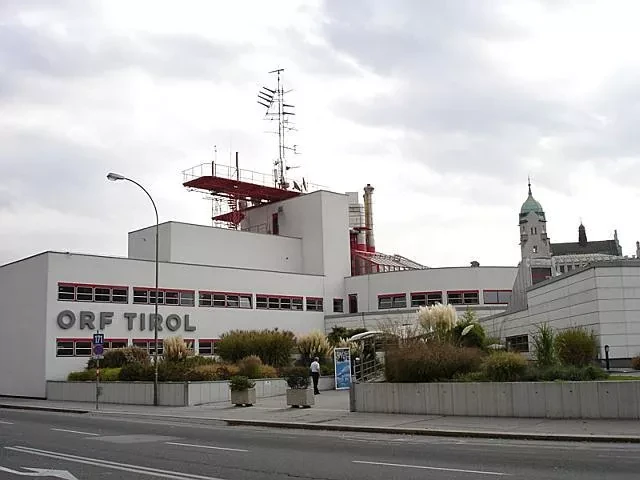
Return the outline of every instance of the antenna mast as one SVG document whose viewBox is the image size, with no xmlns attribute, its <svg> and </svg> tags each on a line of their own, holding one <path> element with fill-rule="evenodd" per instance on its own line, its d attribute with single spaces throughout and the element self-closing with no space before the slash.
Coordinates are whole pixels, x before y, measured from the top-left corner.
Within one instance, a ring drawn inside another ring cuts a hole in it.
<svg viewBox="0 0 640 480">
<path fill-rule="evenodd" d="M 295 131 L 293 124 L 289 121 L 289 117 L 296 114 L 293 111 L 294 105 L 285 103 L 285 95 L 292 90 L 285 91 L 282 83 L 281 74 L 285 69 L 280 68 L 269 72 L 271 74 L 275 74 L 277 79 L 276 89 L 262 87 L 258 94 L 258 103 L 266 108 L 265 118 L 272 121 L 277 120 L 278 124 L 277 135 L 278 133 L 278 154 L 277 158 L 274 162 L 274 186 L 285 190 L 289 188 L 289 184 L 286 178 L 286 173 L 289 169 L 286 164 L 286 150 L 291 150 L 297 155 L 296 146 L 290 147 L 285 144 L 285 132 Z"/>
</svg>

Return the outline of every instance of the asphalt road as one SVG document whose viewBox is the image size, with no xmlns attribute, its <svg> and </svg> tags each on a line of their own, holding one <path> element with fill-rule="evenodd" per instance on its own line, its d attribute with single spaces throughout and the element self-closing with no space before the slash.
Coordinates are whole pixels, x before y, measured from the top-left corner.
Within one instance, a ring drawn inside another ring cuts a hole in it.
<svg viewBox="0 0 640 480">
<path fill-rule="evenodd" d="M 523 479 L 638 480 L 640 473 L 640 444 L 608 444 L 466 439 L 250 428 L 172 420 L 98 415 L 77 415 L 7 410 L 0 410 L 0 479 L 49 478 L 78 479 L 140 479 L 167 478 L 180 480 L 327 479 L 400 479 L 467 480 L 501 478 Z"/>
</svg>

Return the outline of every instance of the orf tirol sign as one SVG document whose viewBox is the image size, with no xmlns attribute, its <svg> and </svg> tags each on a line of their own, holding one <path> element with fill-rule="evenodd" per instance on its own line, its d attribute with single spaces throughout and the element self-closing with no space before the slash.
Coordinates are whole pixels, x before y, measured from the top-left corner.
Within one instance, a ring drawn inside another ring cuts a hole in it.
<svg viewBox="0 0 640 480">
<path fill-rule="evenodd" d="M 157 315 L 153 314 L 127 312 L 122 315 L 122 321 L 126 321 L 128 330 L 153 331 L 156 323 L 159 331 L 165 329 L 172 332 L 182 330 L 186 332 L 191 332 L 196 331 L 196 326 L 190 324 L 190 315 L 186 314 L 182 316 L 175 314 L 170 314 L 164 317 L 160 314 Z M 113 323 L 114 312 L 98 312 L 97 314 L 91 311 L 80 311 L 77 316 L 72 310 L 64 310 L 58 314 L 56 320 L 57 324 L 61 329 L 66 330 L 76 327 L 80 329 L 95 330 L 103 330 Z"/>
</svg>

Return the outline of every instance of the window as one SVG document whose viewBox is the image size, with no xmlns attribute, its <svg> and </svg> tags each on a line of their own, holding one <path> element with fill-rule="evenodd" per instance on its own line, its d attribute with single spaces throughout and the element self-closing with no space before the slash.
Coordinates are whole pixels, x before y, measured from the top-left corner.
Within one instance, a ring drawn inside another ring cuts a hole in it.
<svg viewBox="0 0 640 480">
<path fill-rule="evenodd" d="M 208 307 L 235 308 L 252 309 L 252 294 L 238 293 L 212 292 L 200 291 L 199 296 L 199 305 Z"/>
<path fill-rule="evenodd" d="M 262 295 L 256 295 L 256 308 L 261 309 L 284 310 L 303 310 L 303 297 L 274 296 Z"/>
<path fill-rule="evenodd" d="M 484 300 L 484 304 L 508 304 L 510 300 L 511 296 L 511 291 L 505 290 L 484 290 L 483 292 Z"/>
<path fill-rule="evenodd" d="M 191 290 L 163 289 L 158 289 L 157 295 L 158 299 L 158 304 L 188 306 L 195 306 L 195 291 Z M 156 299 L 156 288 L 145 288 L 135 287 L 133 290 L 133 304 L 154 304 Z"/>
<path fill-rule="evenodd" d="M 91 339 L 56 339 L 56 357 L 90 357 L 92 353 L 91 343 Z"/>
<path fill-rule="evenodd" d="M 137 339 L 139 340 L 133 340 L 133 346 L 141 348 L 147 351 L 149 355 L 154 355 L 154 339 L 148 340 L 143 340 Z M 158 355 L 163 355 L 163 340 L 159 339 L 157 343 L 158 349 Z"/>
<path fill-rule="evenodd" d="M 215 351 L 215 344 L 219 340 L 215 339 L 200 339 L 198 342 L 198 355 L 204 355 L 209 356 L 214 355 Z"/>
<path fill-rule="evenodd" d="M 411 307 L 433 305 L 437 303 L 442 303 L 442 292 L 417 292 L 415 293 L 411 293 Z"/>
<path fill-rule="evenodd" d="M 322 312 L 323 310 L 323 298 L 307 297 L 306 302 L 306 307 L 307 311 L 317 311 Z"/>
<path fill-rule="evenodd" d="M 341 298 L 337 299 L 333 299 L 333 312 L 336 313 L 342 313 L 344 310 L 343 300 L 344 299 Z"/>
<path fill-rule="evenodd" d="M 479 291 L 448 291 L 447 294 L 447 300 L 449 304 L 454 305 L 472 305 L 479 304 Z"/>
<path fill-rule="evenodd" d="M 94 302 L 101 303 L 128 303 L 128 287 L 104 285 L 93 285 L 65 283 L 58 283 L 58 301 L 65 301 Z"/>
<path fill-rule="evenodd" d="M 560 265 L 559 268 L 560 273 L 565 273 L 565 267 L 564 265 Z"/>
<path fill-rule="evenodd" d="M 128 346 L 128 340 L 124 339 L 105 339 L 104 344 L 104 349 L 105 351 L 109 350 L 114 349 L 124 348 Z"/>
<path fill-rule="evenodd" d="M 273 215 L 272 213 L 272 231 L 273 235 L 279 235 L 279 222 L 278 213 L 274 213 Z"/>
<path fill-rule="evenodd" d="M 535 244 L 532 248 L 532 253 L 538 253 L 538 246 L 536 245 Z"/>
<path fill-rule="evenodd" d="M 512 336 L 506 338 L 506 342 L 507 350 L 517 352 L 529 352 L 528 335 L 524 335 Z"/>
<path fill-rule="evenodd" d="M 406 294 L 388 294 L 384 295 L 378 295 L 378 309 L 404 308 L 406 308 Z"/>
</svg>

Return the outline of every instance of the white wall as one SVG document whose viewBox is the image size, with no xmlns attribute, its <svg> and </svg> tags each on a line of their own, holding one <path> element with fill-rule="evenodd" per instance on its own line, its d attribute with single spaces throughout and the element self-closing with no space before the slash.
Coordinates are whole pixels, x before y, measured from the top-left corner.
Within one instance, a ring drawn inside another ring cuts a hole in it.
<svg viewBox="0 0 640 480">
<path fill-rule="evenodd" d="M 511 336 L 535 333 L 536 326 L 542 323 L 548 323 L 554 330 L 561 330 L 573 326 L 583 326 L 593 330 L 600 338 L 600 356 L 604 359 L 604 345 L 610 345 L 610 358 L 627 359 L 640 354 L 640 262 L 632 262 L 624 261 L 611 266 L 601 264 L 581 270 L 575 273 L 562 275 L 530 289 L 527 293 L 529 308 L 523 311 L 484 320 L 484 327 L 493 334 L 503 338 Z"/>
<path fill-rule="evenodd" d="M 43 323 L 45 318 L 47 283 L 47 254 L 41 254 L 11 264 L 0 267 L 0 395 L 8 395 L 44 398 L 46 394 L 45 375 L 45 339 L 46 331 Z"/>
<path fill-rule="evenodd" d="M 442 291 L 446 302 L 446 292 L 454 290 L 480 290 L 480 302 L 482 306 L 483 299 L 482 290 L 511 290 L 517 271 L 517 267 L 491 267 L 452 267 L 379 273 L 346 278 L 345 282 L 346 294 L 358 294 L 358 311 L 371 312 L 378 311 L 378 295 L 383 294 L 407 293 L 407 305 L 410 305 L 410 292 Z M 491 306 L 492 309 L 503 310 L 505 306 Z"/>
<path fill-rule="evenodd" d="M 118 258 L 52 253 L 49 257 L 49 280 L 46 317 L 47 333 L 47 380 L 64 380 L 69 371 L 82 369 L 89 358 L 56 358 L 56 338 L 90 338 L 93 332 L 86 328 L 80 329 L 78 323 L 66 331 L 57 325 L 57 315 L 64 310 L 71 310 L 77 317 L 82 310 L 92 311 L 98 316 L 100 312 L 114 312 L 113 321 L 104 331 L 106 338 L 153 339 L 153 330 L 148 326 L 141 332 L 137 319 L 129 332 L 124 312 L 145 313 L 147 318 L 153 311 L 153 305 L 132 304 L 132 287 L 154 287 L 154 262 Z M 260 294 L 308 296 L 322 296 L 324 278 L 320 276 L 168 263 L 161 263 L 159 271 L 160 287 L 197 290 L 204 290 Z M 301 333 L 324 329 L 324 316 L 322 312 L 266 310 L 227 308 L 198 307 L 196 298 L 196 306 L 188 307 L 159 305 L 159 312 L 165 319 L 168 314 L 175 313 L 182 318 L 188 313 L 191 325 L 196 327 L 196 332 L 175 332 L 161 331 L 160 337 L 180 335 L 187 339 L 217 338 L 223 333 L 232 329 L 252 329 L 275 328 Z M 57 281 L 129 286 L 129 304 L 57 301 Z"/>
<path fill-rule="evenodd" d="M 262 234 L 176 222 L 168 222 L 160 226 L 160 244 L 159 249 L 161 261 L 253 269 L 297 273 L 302 273 L 302 241 L 298 238 Z M 155 226 L 129 233 L 129 258 L 153 260 L 155 256 L 154 244 Z"/>
</svg>

